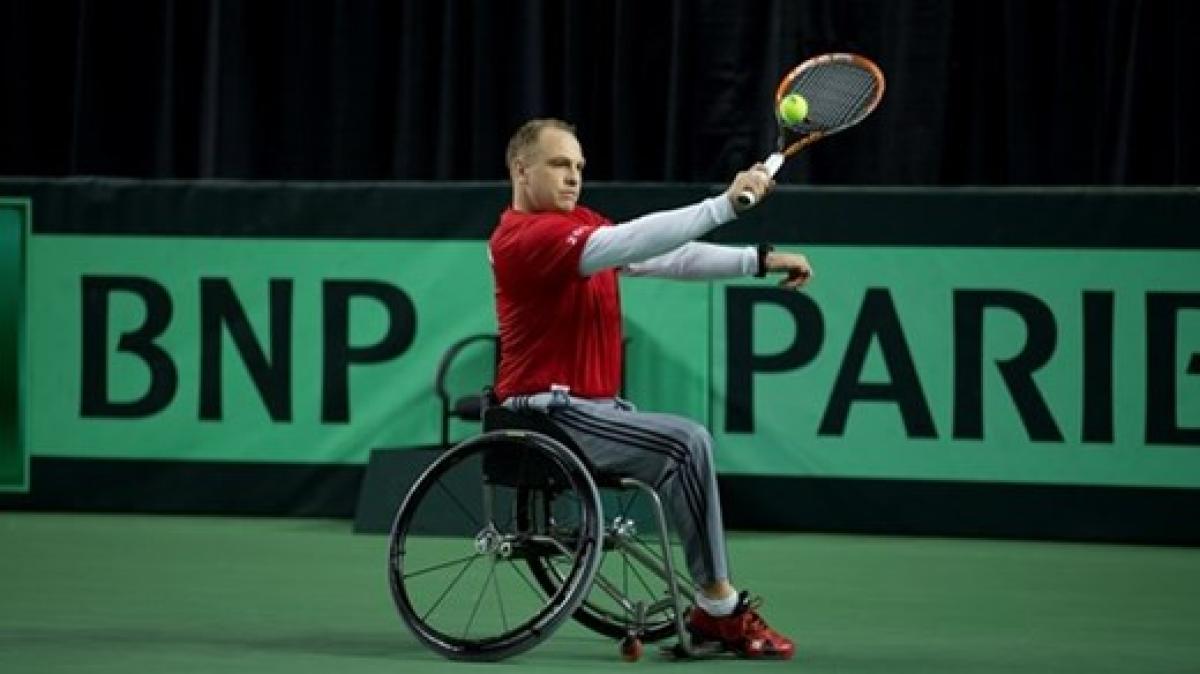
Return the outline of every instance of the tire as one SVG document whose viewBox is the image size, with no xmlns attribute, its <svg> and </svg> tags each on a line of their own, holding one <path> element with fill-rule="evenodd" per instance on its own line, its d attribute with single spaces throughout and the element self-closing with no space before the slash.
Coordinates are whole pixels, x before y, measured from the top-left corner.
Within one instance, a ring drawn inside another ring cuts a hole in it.
<svg viewBox="0 0 1200 674">
<path fill-rule="evenodd" d="M 573 453 L 554 440 L 536 433 L 493 431 L 461 443 L 435 460 L 413 485 L 396 514 L 389 538 L 388 573 L 392 598 L 403 621 L 419 641 L 445 657 L 458 660 L 496 661 L 527 651 L 546 639 L 576 610 L 589 591 L 601 559 L 602 517 L 599 493 L 585 465 Z M 560 585 L 549 589 L 528 579 L 524 557 L 544 555 L 551 549 L 566 562 Z M 518 497 L 526 503 L 547 502 L 557 517 L 550 523 L 516 516 Z M 499 609 L 499 625 L 495 615 L 483 610 L 486 605 Z M 510 625 L 509 614 L 515 607 L 519 616 Z M 469 611 L 460 635 L 461 613 Z M 478 577 L 486 566 L 488 574 L 481 584 Z M 451 577 L 447 584 L 439 576 Z"/>
</svg>

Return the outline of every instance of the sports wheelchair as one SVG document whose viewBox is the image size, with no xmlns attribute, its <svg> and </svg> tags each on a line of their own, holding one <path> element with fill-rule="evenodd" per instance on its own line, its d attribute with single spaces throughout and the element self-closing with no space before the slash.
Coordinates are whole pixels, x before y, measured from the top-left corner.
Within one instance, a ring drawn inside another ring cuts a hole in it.
<svg viewBox="0 0 1200 674">
<path fill-rule="evenodd" d="M 445 657 L 461 660 L 495 661 L 527 651 L 542 642 L 570 617 L 596 632 L 620 640 L 621 656 L 636 661 L 646 643 L 677 637 L 674 645 L 663 650 L 676 657 L 702 656 L 713 651 L 690 641 L 684 623 L 686 601 L 697 589 L 690 579 L 676 569 L 675 554 L 661 500 L 649 485 L 626 476 L 598 472 L 570 438 L 543 415 L 492 406 L 483 410 L 483 433 L 444 452 L 415 481 L 396 514 L 390 534 L 388 570 L 392 596 L 402 619 L 421 642 Z"/>
</svg>

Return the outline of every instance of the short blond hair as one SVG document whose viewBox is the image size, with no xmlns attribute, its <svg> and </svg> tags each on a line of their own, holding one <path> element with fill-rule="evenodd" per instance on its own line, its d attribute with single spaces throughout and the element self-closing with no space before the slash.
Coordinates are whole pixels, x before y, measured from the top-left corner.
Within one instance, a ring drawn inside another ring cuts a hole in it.
<svg viewBox="0 0 1200 674">
<path fill-rule="evenodd" d="M 541 133 L 544 129 L 551 128 L 560 130 L 575 135 L 575 127 L 569 123 L 555 118 L 540 118 L 529 120 L 519 127 L 509 140 L 506 152 L 506 166 L 511 170 L 515 161 L 537 143 Z"/>
</svg>

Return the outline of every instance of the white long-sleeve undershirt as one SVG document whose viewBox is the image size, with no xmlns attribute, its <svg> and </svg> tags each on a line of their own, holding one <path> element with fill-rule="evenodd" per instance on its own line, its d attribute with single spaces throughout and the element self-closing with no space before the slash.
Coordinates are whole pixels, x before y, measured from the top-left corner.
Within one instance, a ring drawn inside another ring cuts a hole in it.
<svg viewBox="0 0 1200 674">
<path fill-rule="evenodd" d="M 712 279 L 744 276 L 756 273 L 758 264 L 757 253 L 755 247 L 731 247 L 693 241 L 718 226 L 737 218 L 736 214 L 727 196 L 719 195 L 686 207 L 652 213 L 612 227 L 602 227 L 593 232 L 586 243 L 580 259 L 580 273 L 586 276 L 605 268 L 618 267 L 624 273 L 636 276 L 652 276 L 682 279 Z"/>
</svg>

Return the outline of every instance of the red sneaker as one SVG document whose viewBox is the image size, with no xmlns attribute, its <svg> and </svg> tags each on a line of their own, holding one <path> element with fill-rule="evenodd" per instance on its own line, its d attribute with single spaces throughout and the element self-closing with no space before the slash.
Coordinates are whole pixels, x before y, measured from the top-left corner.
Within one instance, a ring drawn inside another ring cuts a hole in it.
<svg viewBox="0 0 1200 674">
<path fill-rule="evenodd" d="M 761 605 L 761 600 L 749 601 L 747 592 L 741 592 L 737 607 L 731 615 L 722 617 L 713 617 L 697 607 L 693 607 L 689 614 L 687 625 L 688 631 L 699 641 L 711 641 L 720 643 L 723 648 L 748 658 L 767 658 L 790 659 L 794 653 L 794 645 L 792 641 L 770 628 L 755 610 Z"/>
</svg>

